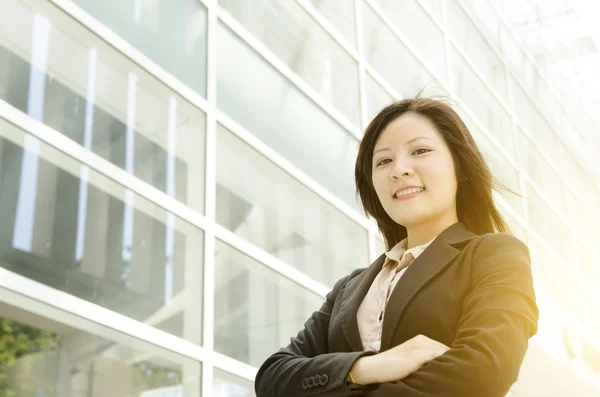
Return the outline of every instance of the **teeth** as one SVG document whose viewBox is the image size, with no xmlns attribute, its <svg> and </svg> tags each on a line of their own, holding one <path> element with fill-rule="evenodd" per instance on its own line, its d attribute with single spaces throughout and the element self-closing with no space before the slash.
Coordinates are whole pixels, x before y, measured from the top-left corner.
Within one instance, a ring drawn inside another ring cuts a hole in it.
<svg viewBox="0 0 600 397">
<path fill-rule="evenodd" d="M 395 196 L 395 198 L 401 197 L 406 195 L 414 193 L 423 191 L 425 189 L 423 188 L 413 188 L 405 190 L 398 192 Z"/>
</svg>

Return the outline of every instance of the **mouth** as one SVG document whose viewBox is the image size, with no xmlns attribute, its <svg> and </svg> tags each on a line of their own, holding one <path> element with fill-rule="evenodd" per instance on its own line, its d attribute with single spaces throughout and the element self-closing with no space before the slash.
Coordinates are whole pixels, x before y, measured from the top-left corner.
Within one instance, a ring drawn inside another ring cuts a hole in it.
<svg viewBox="0 0 600 397">
<path fill-rule="evenodd" d="M 419 188 L 411 188 L 396 192 L 393 196 L 394 201 L 395 200 L 405 200 L 416 196 L 426 190 L 423 186 Z"/>
</svg>

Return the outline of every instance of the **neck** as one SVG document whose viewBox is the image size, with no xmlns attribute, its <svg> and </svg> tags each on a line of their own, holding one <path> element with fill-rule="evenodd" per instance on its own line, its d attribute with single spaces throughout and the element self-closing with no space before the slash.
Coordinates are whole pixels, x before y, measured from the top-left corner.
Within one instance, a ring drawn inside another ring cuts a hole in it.
<svg viewBox="0 0 600 397">
<path fill-rule="evenodd" d="M 457 216 L 450 216 L 445 218 L 436 218 L 433 222 L 422 223 L 415 225 L 407 226 L 407 250 L 427 243 L 436 237 L 449 227 L 458 222 Z"/>
</svg>

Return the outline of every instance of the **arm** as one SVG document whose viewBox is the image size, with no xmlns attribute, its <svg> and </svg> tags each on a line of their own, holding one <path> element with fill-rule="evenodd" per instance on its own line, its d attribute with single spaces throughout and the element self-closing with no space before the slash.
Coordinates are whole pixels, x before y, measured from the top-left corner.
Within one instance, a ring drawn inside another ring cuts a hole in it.
<svg viewBox="0 0 600 397">
<path fill-rule="evenodd" d="M 269 357 L 262 365 L 258 371 L 255 381 L 255 389 L 257 397 L 281 397 L 310 396 L 339 397 L 363 395 L 365 390 L 369 390 L 373 387 L 366 387 L 356 386 L 354 391 L 347 388 L 346 379 L 355 361 L 360 357 L 371 354 L 373 352 L 346 352 L 328 353 L 328 332 L 330 317 L 335 300 L 339 291 L 352 274 L 339 280 L 335 285 L 332 291 L 327 294 L 326 300 L 322 307 L 309 318 L 298 335 L 290 340 L 290 344 Z M 320 384 L 312 387 L 307 386 L 306 378 L 314 378 L 319 374 Z"/>
<path fill-rule="evenodd" d="M 398 397 L 439 397 L 454 396 L 503 397 L 516 380 L 528 345 L 528 339 L 537 332 L 538 310 L 535 301 L 528 248 L 519 240 L 507 234 L 499 233 L 485 237 L 473 255 L 472 264 L 471 292 L 465 299 L 455 341 L 447 353 L 425 364 L 420 370 L 397 382 L 381 384 L 379 388 L 365 395 L 373 397 L 393 396 Z"/>
</svg>

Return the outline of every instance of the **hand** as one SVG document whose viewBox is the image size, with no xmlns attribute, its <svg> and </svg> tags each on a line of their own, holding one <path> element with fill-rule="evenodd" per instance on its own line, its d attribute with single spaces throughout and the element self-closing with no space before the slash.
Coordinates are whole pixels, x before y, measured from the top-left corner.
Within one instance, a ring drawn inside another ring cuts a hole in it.
<svg viewBox="0 0 600 397">
<path fill-rule="evenodd" d="M 417 371 L 426 363 L 442 355 L 450 349 L 448 346 L 422 335 L 419 335 L 393 348 L 381 353 L 375 355 L 362 357 L 356 361 L 351 371 L 353 377 L 356 383 L 361 384 L 383 383 L 396 381 L 400 380 Z"/>
</svg>

